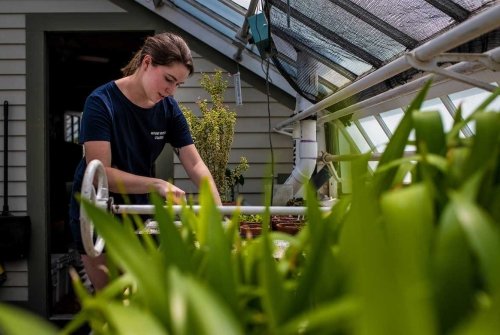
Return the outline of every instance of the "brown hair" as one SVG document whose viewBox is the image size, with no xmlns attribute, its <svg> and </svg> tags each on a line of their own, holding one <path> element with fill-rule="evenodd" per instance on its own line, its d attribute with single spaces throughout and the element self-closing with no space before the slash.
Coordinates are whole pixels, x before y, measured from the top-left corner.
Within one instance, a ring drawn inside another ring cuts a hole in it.
<svg viewBox="0 0 500 335">
<path fill-rule="evenodd" d="M 134 56 L 126 66 L 121 69 L 122 75 L 127 76 L 133 74 L 139 67 L 145 55 L 150 55 L 152 58 L 153 65 L 170 65 L 174 63 L 179 63 L 184 65 L 188 68 L 190 76 L 194 71 L 193 62 L 190 49 L 182 37 L 175 34 L 166 32 L 147 37 L 142 47 Z"/>
</svg>

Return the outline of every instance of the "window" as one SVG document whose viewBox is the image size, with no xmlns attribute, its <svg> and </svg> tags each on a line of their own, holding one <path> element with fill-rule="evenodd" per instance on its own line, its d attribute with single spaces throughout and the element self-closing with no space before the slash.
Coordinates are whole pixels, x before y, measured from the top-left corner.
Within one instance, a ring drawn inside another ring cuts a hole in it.
<svg viewBox="0 0 500 335">
<path fill-rule="evenodd" d="M 68 111 L 64 113 L 64 137 L 66 142 L 74 143 L 78 144 L 79 140 L 79 134 L 80 122 L 82 113 L 80 112 Z"/>
</svg>

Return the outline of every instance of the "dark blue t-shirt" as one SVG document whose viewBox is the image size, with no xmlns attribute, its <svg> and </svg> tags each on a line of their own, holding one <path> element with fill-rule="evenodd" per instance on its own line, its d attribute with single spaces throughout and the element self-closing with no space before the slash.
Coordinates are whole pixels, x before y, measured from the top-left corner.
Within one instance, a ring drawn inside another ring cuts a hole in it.
<svg viewBox="0 0 500 335">
<path fill-rule="evenodd" d="M 154 163 L 166 144 L 170 143 L 176 149 L 193 143 L 186 120 L 176 101 L 171 97 L 166 97 L 151 108 L 143 108 L 131 103 L 119 89 L 114 80 L 94 90 L 86 100 L 81 122 L 79 142 L 82 144 L 88 141 L 110 141 L 112 158 L 111 166 L 123 171 L 138 175 L 152 177 Z M 81 185 L 87 164 L 84 157 L 77 167 L 74 177 L 70 209 L 70 219 L 79 220 L 79 204 L 73 196 L 81 191 Z M 141 195 L 128 195 L 131 204 L 148 204 L 148 194 Z M 114 199 L 114 203 L 123 203 L 121 197 L 116 194 L 110 194 Z"/>
</svg>

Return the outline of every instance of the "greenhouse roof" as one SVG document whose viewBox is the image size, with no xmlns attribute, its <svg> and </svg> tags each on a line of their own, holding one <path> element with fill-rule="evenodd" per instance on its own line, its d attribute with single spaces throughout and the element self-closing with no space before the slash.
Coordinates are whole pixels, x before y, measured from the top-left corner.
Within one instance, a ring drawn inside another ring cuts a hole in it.
<svg viewBox="0 0 500 335">
<path fill-rule="evenodd" d="M 468 20 L 492 8 L 500 6 L 498 0 L 319 0 L 312 1 L 296 0 L 269 0 L 265 1 L 245 0 L 135 0 L 178 26 L 205 42 L 224 54 L 292 95 L 299 94 L 314 104 L 354 83 Z M 355 101 L 362 101 L 412 80 L 423 71 L 411 67 L 356 93 Z M 497 23 L 483 34 L 447 51 L 473 53 L 482 53 L 500 46 L 500 36 Z M 345 107 L 345 101 L 340 101 L 332 106 L 328 109 L 334 111 Z M 500 22 L 499 14 L 495 13 L 496 21 Z M 271 63 L 267 73 L 267 61 Z"/>
</svg>

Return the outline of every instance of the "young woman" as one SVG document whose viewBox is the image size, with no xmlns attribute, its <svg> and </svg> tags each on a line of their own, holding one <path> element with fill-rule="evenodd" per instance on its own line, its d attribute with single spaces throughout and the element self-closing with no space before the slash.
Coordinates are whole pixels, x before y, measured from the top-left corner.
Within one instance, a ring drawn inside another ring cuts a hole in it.
<svg viewBox="0 0 500 335">
<path fill-rule="evenodd" d="M 190 178 L 198 186 L 203 179 L 208 179 L 216 204 L 221 204 L 220 198 L 211 174 L 197 151 L 189 131 L 189 127 L 177 103 L 173 97 L 176 90 L 193 72 L 193 63 L 190 51 L 185 41 L 181 37 L 171 33 L 162 33 L 147 38 L 143 46 L 135 55 L 128 65 L 122 69 L 123 78 L 109 82 L 97 88 L 90 94 L 85 102 L 80 131 L 80 142 L 84 147 L 84 156 L 75 173 L 70 208 L 70 222 L 72 234 L 79 250 L 88 275 L 97 291 L 107 284 L 107 275 L 105 269 L 105 255 L 96 258 L 92 258 L 84 254 L 80 230 L 79 207 L 75 194 L 80 192 L 83 177 L 87 164 L 94 159 L 100 160 L 105 166 L 110 194 L 117 203 L 124 203 L 120 194 L 126 194 L 130 204 L 148 204 L 148 193 L 154 191 L 166 198 L 170 191 L 176 199 L 184 197 L 185 191 L 166 181 L 152 176 L 154 163 L 166 143 L 170 143 Z"/>
</svg>

